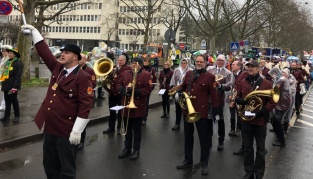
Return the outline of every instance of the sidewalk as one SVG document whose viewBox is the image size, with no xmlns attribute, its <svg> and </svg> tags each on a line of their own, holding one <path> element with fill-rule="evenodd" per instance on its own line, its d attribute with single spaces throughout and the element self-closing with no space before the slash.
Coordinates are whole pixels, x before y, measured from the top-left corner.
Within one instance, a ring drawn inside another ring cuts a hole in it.
<svg viewBox="0 0 313 179">
<path fill-rule="evenodd" d="M 18 96 L 20 107 L 20 114 L 21 112 L 20 121 L 18 124 L 13 124 L 12 121 L 14 117 L 14 111 L 12 107 L 11 114 L 11 122 L 0 122 L 0 148 L 10 148 L 16 146 L 22 145 L 34 141 L 41 140 L 43 137 L 42 131 L 39 130 L 33 120 L 40 107 L 42 102 L 46 95 L 47 87 L 27 87 L 29 88 L 24 88 L 19 92 Z M 106 99 L 102 100 L 98 100 L 94 102 L 93 107 L 90 113 L 89 117 L 91 120 L 87 125 L 90 126 L 105 122 L 109 119 L 109 111 L 107 93 L 106 94 Z M 158 86 L 152 92 L 150 98 L 150 102 L 149 107 L 151 108 L 157 105 L 161 105 L 162 98 L 158 94 Z M 4 115 L 4 112 L 0 112 L 1 119 Z M 107 127 L 105 125 L 104 131 Z"/>
</svg>

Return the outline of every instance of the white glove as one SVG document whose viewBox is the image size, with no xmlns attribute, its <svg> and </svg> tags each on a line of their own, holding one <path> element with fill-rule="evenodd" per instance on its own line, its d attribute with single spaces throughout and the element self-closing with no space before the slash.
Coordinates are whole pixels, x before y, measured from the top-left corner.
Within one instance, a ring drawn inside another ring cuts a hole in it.
<svg viewBox="0 0 313 179">
<path fill-rule="evenodd" d="M 32 37 L 32 40 L 34 44 L 35 44 L 43 40 L 44 39 L 37 29 L 31 25 L 27 24 L 25 25 L 24 25 L 20 28 L 22 29 L 22 33 L 26 35 L 30 35 L 31 33 Z"/>
<path fill-rule="evenodd" d="M 80 142 L 81 138 L 81 134 L 85 128 L 87 124 L 89 121 L 89 119 L 85 119 L 78 117 L 77 117 L 71 133 L 69 139 L 70 143 L 74 145 L 78 145 Z"/>
<path fill-rule="evenodd" d="M 176 92 L 175 97 L 175 101 L 178 102 L 179 102 L 179 93 Z"/>
</svg>

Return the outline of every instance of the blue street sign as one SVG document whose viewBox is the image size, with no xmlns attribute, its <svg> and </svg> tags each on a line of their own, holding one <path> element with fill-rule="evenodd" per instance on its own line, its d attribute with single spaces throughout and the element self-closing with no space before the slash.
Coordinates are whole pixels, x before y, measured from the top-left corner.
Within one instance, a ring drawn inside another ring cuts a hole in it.
<svg viewBox="0 0 313 179">
<path fill-rule="evenodd" d="M 238 51 L 239 49 L 239 43 L 237 42 L 231 42 L 230 45 L 230 50 L 233 51 Z"/>
<path fill-rule="evenodd" d="M 247 40 L 244 41 L 245 45 L 245 46 L 249 46 L 249 41 Z"/>
</svg>

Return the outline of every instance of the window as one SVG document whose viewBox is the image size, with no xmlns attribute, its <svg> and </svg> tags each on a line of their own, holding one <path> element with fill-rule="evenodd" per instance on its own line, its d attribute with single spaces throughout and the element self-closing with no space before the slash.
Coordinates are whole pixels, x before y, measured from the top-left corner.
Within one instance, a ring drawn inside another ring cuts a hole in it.
<svg viewBox="0 0 313 179">
<path fill-rule="evenodd" d="M 126 29 L 126 35 L 129 35 L 129 29 Z"/>
<path fill-rule="evenodd" d="M 83 16 L 81 14 L 80 19 L 80 21 L 83 21 Z"/>
<path fill-rule="evenodd" d="M 136 34 L 137 30 L 138 29 L 134 29 L 133 31 L 133 35 L 136 35 L 137 33 Z"/>
<path fill-rule="evenodd" d="M 128 35 L 133 35 L 133 29 L 130 29 L 129 32 L 130 34 Z"/>
<path fill-rule="evenodd" d="M 125 49 L 128 49 L 128 44 L 125 44 Z"/>
<path fill-rule="evenodd" d="M 94 15 L 91 15 L 91 21 L 94 21 Z"/>
<path fill-rule="evenodd" d="M 72 27 L 69 27 L 69 33 L 73 32 L 72 31 Z"/>
<path fill-rule="evenodd" d="M 149 29 L 148 35 L 151 36 L 152 32 L 152 29 Z"/>
<path fill-rule="evenodd" d="M 73 17 L 73 21 L 76 21 L 76 15 L 73 15 L 72 19 Z"/>
<path fill-rule="evenodd" d="M 98 15 L 95 15 L 95 21 L 98 21 Z"/>
<path fill-rule="evenodd" d="M 84 8 L 82 9 L 87 9 L 87 4 L 83 4 Z"/>
<path fill-rule="evenodd" d="M 137 24 L 137 18 L 133 18 L 133 23 L 136 24 Z"/>
<path fill-rule="evenodd" d="M 98 33 L 100 33 L 100 27 L 98 27 Z"/>
<path fill-rule="evenodd" d="M 117 34 L 121 35 L 122 31 L 123 30 L 119 29 L 119 33 Z"/>
<path fill-rule="evenodd" d="M 91 9 L 91 4 L 88 4 L 87 9 Z"/>
<path fill-rule="evenodd" d="M 142 23 L 141 22 L 141 18 L 139 16 L 138 20 L 138 24 Z"/>
<path fill-rule="evenodd" d="M 66 21 L 69 21 L 69 15 L 66 15 Z"/>
<path fill-rule="evenodd" d="M 157 29 L 157 36 L 160 36 L 160 29 Z"/>
<path fill-rule="evenodd" d="M 82 33 L 82 27 L 80 27 L 80 31 L 78 32 Z"/>
<path fill-rule="evenodd" d="M 76 33 L 80 32 L 79 31 L 79 27 L 76 27 Z"/>
<path fill-rule="evenodd" d="M 87 33 L 89 33 L 89 29 L 91 28 L 87 27 Z"/>
<path fill-rule="evenodd" d="M 156 29 L 153 29 L 152 32 L 153 36 L 156 36 Z"/>
<path fill-rule="evenodd" d="M 123 6 L 120 6 L 120 11 L 122 14 L 123 10 Z"/>
<path fill-rule="evenodd" d="M 90 27 L 90 33 L 93 33 L 93 27 Z"/>
<path fill-rule="evenodd" d="M 87 15 L 87 21 L 90 21 L 90 15 Z"/>
<path fill-rule="evenodd" d="M 125 29 L 122 29 L 122 35 L 125 35 Z"/>
<path fill-rule="evenodd" d="M 84 15 L 84 21 L 88 20 L 87 19 L 86 15 Z"/>
<path fill-rule="evenodd" d="M 86 27 L 83 27 L 83 33 L 86 33 Z"/>
<path fill-rule="evenodd" d="M 157 22 L 157 18 L 153 18 L 153 23 L 156 24 Z"/>
<path fill-rule="evenodd" d="M 123 6 L 124 8 L 123 12 L 126 12 L 127 10 L 127 6 Z"/>
<path fill-rule="evenodd" d="M 102 9 L 102 3 L 99 3 L 99 9 Z"/>
<path fill-rule="evenodd" d="M 67 30 L 64 32 L 68 32 L 68 26 L 65 28 Z"/>
<path fill-rule="evenodd" d="M 161 6 L 158 7 L 158 12 L 161 12 Z"/>
<path fill-rule="evenodd" d="M 52 30 L 52 32 L 55 32 L 55 27 L 53 25 Z"/>
<path fill-rule="evenodd" d="M 97 27 L 94 27 L 94 33 L 97 33 Z"/>
<path fill-rule="evenodd" d="M 73 21 L 73 18 L 71 14 L 69 17 L 70 22 L 71 21 Z"/>
<path fill-rule="evenodd" d="M 65 27 L 62 27 L 62 31 L 64 34 L 65 30 Z"/>
</svg>

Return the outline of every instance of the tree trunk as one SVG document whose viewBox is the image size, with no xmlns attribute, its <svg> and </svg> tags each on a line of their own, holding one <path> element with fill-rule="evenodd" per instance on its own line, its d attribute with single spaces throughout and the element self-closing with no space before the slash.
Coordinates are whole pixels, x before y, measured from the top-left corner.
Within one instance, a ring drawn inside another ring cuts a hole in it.
<svg viewBox="0 0 313 179">
<path fill-rule="evenodd" d="M 20 32 L 18 36 L 18 41 L 17 45 L 19 52 L 21 56 L 20 58 L 24 65 L 24 68 L 22 77 L 22 81 L 29 80 L 30 80 L 30 53 L 32 44 L 32 40 L 31 36 L 27 36 L 23 34 Z M 26 22 L 30 23 L 35 21 L 35 12 L 34 14 L 35 8 L 35 2 L 31 0 L 24 0 L 24 4 L 23 4 L 26 21 Z"/>
<path fill-rule="evenodd" d="M 216 35 L 212 35 L 210 38 L 210 55 L 213 54 L 211 55 L 215 54 L 216 50 L 215 43 L 216 43 L 215 38 L 216 40 Z"/>
</svg>

